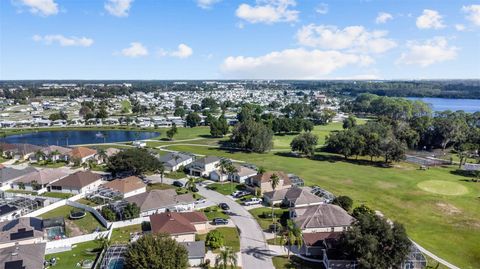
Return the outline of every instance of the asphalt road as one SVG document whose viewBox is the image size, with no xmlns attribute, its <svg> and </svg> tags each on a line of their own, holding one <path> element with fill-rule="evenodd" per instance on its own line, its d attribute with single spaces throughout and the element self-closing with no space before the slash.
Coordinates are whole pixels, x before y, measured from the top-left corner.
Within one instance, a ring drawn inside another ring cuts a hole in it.
<svg viewBox="0 0 480 269">
<path fill-rule="evenodd" d="M 203 187 L 199 186 L 199 194 L 216 203 L 226 203 L 229 205 L 231 214 L 230 217 L 239 230 L 240 234 L 240 246 L 242 258 L 242 268 L 249 269 L 254 269 L 258 268 L 265 269 L 274 269 L 269 249 L 264 236 L 263 232 L 258 224 L 251 214 L 244 208 L 230 198 L 214 191 L 209 190 Z"/>
<path fill-rule="evenodd" d="M 209 204 L 227 203 L 229 205 L 231 214 L 230 215 L 232 221 L 239 230 L 240 238 L 240 246 L 242 261 L 242 268 L 247 269 L 255 269 L 259 268 L 264 269 L 274 269 L 272 261 L 272 256 L 262 230 L 251 214 L 243 207 L 232 199 L 215 191 L 209 190 L 203 186 L 197 185 L 199 190 L 199 194 L 206 198 Z M 153 182 L 160 182 L 160 177 L 157 175 L 154 175 L 146 177 Z M 174 180 L 168 178 L 164 178 L 163 183 L 171 185 Z M 179 180 L 183 182 L 186 180 Z"/>
</svg>

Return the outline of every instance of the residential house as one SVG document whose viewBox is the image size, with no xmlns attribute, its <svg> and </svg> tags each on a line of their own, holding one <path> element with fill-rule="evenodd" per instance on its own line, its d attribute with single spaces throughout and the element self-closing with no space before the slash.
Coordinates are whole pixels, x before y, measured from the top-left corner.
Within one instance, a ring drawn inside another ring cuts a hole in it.
<svg viewBox="0 0 480 269">
<path fill-rule="evenodd" d="M 195 241 L 195 234 L 198 232 L 205 231 L 209 228 L 207 228 L 208 219 L 203 212 L 198 212 L 194 211 L 192 212 L 169 212 L 151 215 L 150 220 L 152 233 L 156 234 L 161 233 L 165 233 L 171 235 L 173 239 L 179 242 L 191 242 Z"/>
<path fill-rule="evenodd" d="M 11 220 L 16 218 L 21 215 L 22 210 L 21 208 L 15 205 L 5 204 L 0 206 L 0 221 L 4 221 Z"/>
<path fill-rule="evenodd" d="M 354 218 L 347 213 L 344 209 L 339 206 L 331 204 L 321 204 L 317 205 L 290 209 L 290 215 L 293 219 L 295 225 L 301 229 L 303 233 L 328 232 L 342 232 L 347 230 L 351 225 L 354 220 Z"/>
<path fill-rule="evenodd" d="M 187 250 L 188 254 L 188 260 L 190 267 L 200 267 L 204 262 L 206 250 L 205 247 L 205 241 L 195 241 L 193 242 L 180 242 L 180 244 L 184 246 Z"/>
<path fill-rule="evenodd" d="M 54 192 L 66 193 L 75 194 L 85 193 L 97 189 L 99 185 L 103 182 L 101 181 L 102 175 L 88 171 L 78 171 L 50 184 L 49 187 L 49 191 Z"/>
<path fill-rule="evenodd" d="M 146 192 L 146 184 L 139 178 L 135 176 L 131 176 L 121 179 L 117 179 L 101 185 L 101 186 L 117 192 L 119 193 L 125 198 Z"/>
<path fill-rule="evenodd" d="M 38 171 L 37 169 L 31 166 L 27 166 L 26 168 L 22 169 L 17 169 L 9 167 L 4 167 L 3 164 L 0 170 L 0 185 L 5 187 L 10 185 L 11 182 L 25 175 L 29 174 L 33 172 Z M 1 188 L 4 189 L 6 188 Z"/>
<path fill-rule="evenodd" d="M 258 174 L 256 170 L 246 166 L 240 165 L 235 164 L 236 172 L 231 175 L 229 175 L 229 180 L 231 180 L 238 183 L 245 183 L 247 179 L 254 176 Z"/>
<path fill-rule="evenodd" d="M 322 260 L 334 259 L 341 260 L 346 258 L 337 253 L 338 239 L 341 233 L 349 229 L 349 228 L 355 219 L 349 215 L 346 211 L 337 205 L 327 204 L 323 204 L 319 205 L 290 209 L 290 214 L 296 226 L 302 230 L 302 235 L 305 243 L 301 253 L 307 256 L 323 256 Z"/>
<path fill-rule="evenodd" d="M 22 189 L 29 191 L 38 191 L 43 189 L 47 187 L 47 185 L 60 179 L 65 177 L 69 174 L 67 170 L 62 168 L 45 168 L 47 169 L 38 170 L 25 175 L 13 181 L 11 185 L 13 189 L 19 190 Z"/>
<path fill-rule="evenodd" d="M 29 161 L 32 163 L 35 163 L 42 160 L 47 160 L 55 162 L 60 161 L 62 161 L 67 162 L 69 158 L 69 154 L 71 150 L 72 149 L 64 147 L 53 145 L 42 148 L 40 151 L 44 154 L 43 158 L 39 159 L 39 156 L 35 156 L 38 154 L 34 154 L 29 157 Z"/>
<path fill-rule="evenodd" d="M 42 147 L 36 145 L 28 144 L 1 144 L 0 147 L 2 150 L 3 157 L 11 158 L 17 160 L 26 160 L 32 155 L 36 152 L 42 149 Z"/>
<path fill-rule="evenodd" d="M 75 147 L 67 154 L 70 156 L 70 160 L 71 162 L 75 162 L 75 160 L 78 160 L 81 165 L 89 160 L 94 160 L 96 161 L 95 157 L 96 157 L 97 152 L 95 149 L 91 149 L 86 147 Z"/>
<path fill-rule="evenodd" d="M 206 156 L 208 157 L 201 158 L 196 160 L 190 164 L 188 165 L 187 170 L 188 169 L 191 176 L 205 177 L 209 177 L 211 172 L 217 170 L 217 166 L 220 162 L 220 158 L 213 156 Z"/>
<path fill-rule="evenodd" d="M 193 211 L 195 207 L 195 200 L 191 193 L 181 194 L 177 194 L 175 189 L 168 189 L 164 190 L 154 190 L 131 196 L 125 199 L 127 201 L 130 203 L 134 203 L 140 207 L 140 216 L 143 217 L 155 214 L 166 212 L 174 212 Z"/>
<path fill-rule="evenodd" d="M 302 207 L 318 205 L 325 203 L 325 199 L 322 198 L 311 193 L 309 189 L 295 186 L 287 189 L 282 189 L 264 193 L 263 196 L 263 200 L 267 203 L 271 205 L 275 205 L 280 204 L 289 207 Z"/>
<path fill-rule="evenodd" d="M 24 217 L 16 219 L 2 222 L 0 222 L 0 249 L 1 249 L 17 245 L 21 245 L 34 244 L 43 242 L 44 231 L 42 225 L 42 219 L 37 218 L 33 217 Z"/>
<path fill-rule="evenodd" d="M 286 189 L 292 186 L 290 179 L 286 173 L 279 171 L 272 171 L 258 174 L 249 178 L 245 181 L 247 189 L 248 190 L 253 193 L 258 189 L 258 190 L 262 196 L 263 193 L 273 191 L 271 184 L 271 179 L 274 174 L 279 177 L 279 181 L 277 187 L 276 185 L 276 190 Z"/>
<path fill-rule="evenodd" d="M 171 152 L 159 157 L 160 162 L 162 162 L 164 166 L 166 171 L 176 171 L 180 169 L 182 167 L 184 167 L 188 165 L 193 162 L 194 158 L 192 155 L 184 153 L 176 152 Z"/>
<path fill-rule="evenodd" d="M 9 269 L 35 269 L 44 268 L 44 259 L 46 244 L 44 243 L 40 243 L 38 244 L 33 244 L 13 246 L 0 249 L 0 268 Z"/>
</svg>

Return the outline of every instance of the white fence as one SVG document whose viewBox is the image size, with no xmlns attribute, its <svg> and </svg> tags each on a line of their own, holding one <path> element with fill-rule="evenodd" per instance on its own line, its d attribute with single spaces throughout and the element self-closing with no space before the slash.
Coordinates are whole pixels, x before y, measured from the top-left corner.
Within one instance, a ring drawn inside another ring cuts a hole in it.
<svg viewBox="0 0 480 269">
<path fill-rule="evenodd" d="M 68 251 L 68 249 L 70 249 L 72 245 L 85 242 L 92 241 L 98 238 L 103 237 L 109 237 L 110 235 L 110 230 L 102 232 L 97 232 L 89 234 L 58 240 L 50 241 L 46 243 L 46 254 L 57 253 L 57 252 Z"/>
<path fill-rule="evenodd" d="M 134 219 L 121 221 L 113 222 L 111 224 L 111 228 L 119 228 L 132 225 L 140 224 L 143 222 L 150 222 L 149 217 L 140 217 Z"/>
<path fill-rule="evenodd" d="M 107 221 L 98 211 L 91 207 L 87 205 L 82 204 L 74 201 L 68 200 L 66 200 L 66 204 L 77 208 L 81 208 L 93 214 L 99 221 L 104 227 L 108 228 L 108 223 Z"/>
</svg>

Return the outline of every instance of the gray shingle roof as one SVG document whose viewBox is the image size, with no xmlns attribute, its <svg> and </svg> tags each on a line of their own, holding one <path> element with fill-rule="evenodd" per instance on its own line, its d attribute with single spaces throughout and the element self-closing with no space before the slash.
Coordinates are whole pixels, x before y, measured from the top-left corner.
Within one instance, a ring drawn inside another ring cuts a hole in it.
<svg viewBox="0 0 480 269">
<path fill-rule="evenodd" d="M 168 189 L 166 190 L 154 190 L 147 192 L 139 194 L 126 198 L 127 202 L 138 204 L 136 205 L 140 207 L 141 211 L 146 211 L 156 209 L 169 207 L 182 204 L 189 204 L 195 201 L 192 194 L 185 194 L 177 195 L 175 189 Z"/>
<path fill-rule="evenodd" d="M 172 167 L 177 165 L 185 161 L 193 158 L 192 156 L 187 154 L 181 153 L 175 153 L 171 152 L 167 154 L 160 157 L 159 160 L 163 163 L 167 165 Z"/>
<path fill-rule="evenodd" d="M 181 245 L 185 246 L 188 252 L 188 257 L 189 259 L 198 258 L 204 258 L 205 256 L 205 242 L 203 241 L 197 241 L 193 242 L 180 242 Z"/>
<path fill-rule="evenodd" d="M 23 169 L 16 169 L 9 167 L 7 167 L 0 169 L 0 182 L 6 182 L 33 172 L 37 171 L 38 170 L 33 167 L 29 166 L 27 168 Z"/>
<path fill-rule="evenodd" d="M 43 268 L 43 264 L 46 244 L 44 243 L 38 243 L 40 244 L 19 245 L 0 249 L 0 268 L 9 268 L 9 266 L 12 266 L 17 263 L 23 267 L 19 268 L 30 269 L 34 269 Z"/>
<path fill-rule="evenodd" d="M 345 210 L 340 207 L 336 205 L 328 204 L 320 204 L 322 205 L 311 206 L 304 208 L 294 210 L 297 216 L 294 220 L 297 226 L 302 229 L 315 228 L 322 228 L 335 227 L 350 226 L 354 220 Z"/>
</svg>

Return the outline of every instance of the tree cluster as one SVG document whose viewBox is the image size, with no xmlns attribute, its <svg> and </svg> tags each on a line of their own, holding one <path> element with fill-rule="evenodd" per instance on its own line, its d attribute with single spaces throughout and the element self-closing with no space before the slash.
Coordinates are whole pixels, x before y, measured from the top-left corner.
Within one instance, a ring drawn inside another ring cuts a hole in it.
<svg viewBox="0 0 480 269">
<path fill-rule="evenodd" d="M 222 137 L 227 134 L 229 130 L 229 126 L 225 117 L 223 113 L 222 115 L 220 115 L 218 119 L 216 119 L 212 117 L 209 119 L 210 131 L 212 137 Z"/>
<path fill-rule="evenodd" d="M 131 173 L 135 175 L 140 175 L 146 172 L 153 172 L 163 165 L 158 159 L 145 149 L 132 148 L 124 150 L 113 156 L 108 159 L 107 166 L 108 171 L 115 175 L 121 173 Z"/>
<path fill-rule="evenodd" d="M 398 268 L 406 258 L 411 248 L 411 243 L 406 233 L 405 228 L 400 224 L 394 221 L 392 225 L 384 219 L 376 215 L 374 211 L 365 206 L 361 206 L 353 210 L 353 217 L 357 220 L 348 231 L 342 234 L 340 241 L 342 249 L 347 256 L 358 261 L 360 268 L 374 269 L 375 268 Z"/>
</svg>

